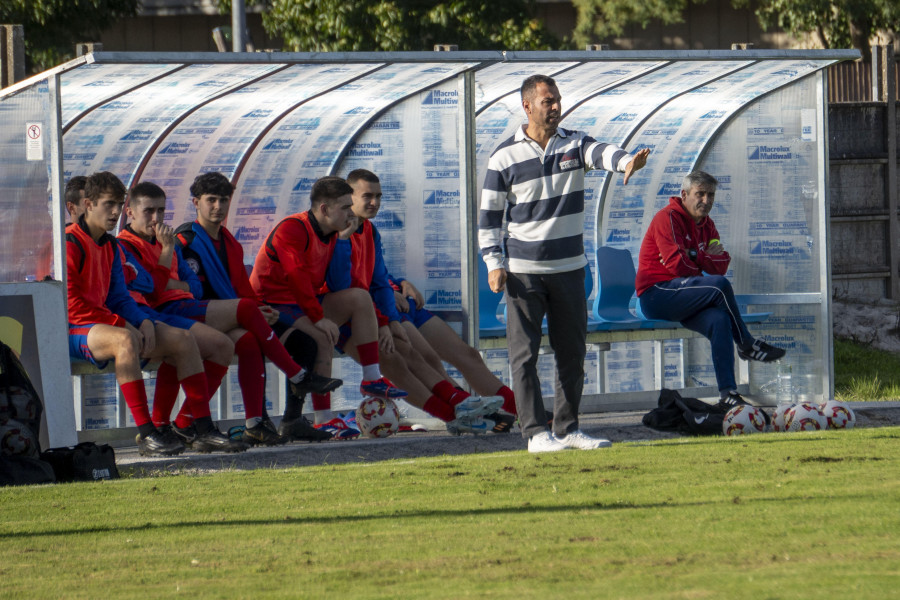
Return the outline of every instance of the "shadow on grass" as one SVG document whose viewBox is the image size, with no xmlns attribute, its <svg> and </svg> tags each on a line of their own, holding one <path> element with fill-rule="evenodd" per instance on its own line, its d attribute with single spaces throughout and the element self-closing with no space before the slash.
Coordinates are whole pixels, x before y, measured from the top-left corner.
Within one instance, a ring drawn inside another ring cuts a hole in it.
<svg viewBox="0 0 900 600">
<path fill-rule="evenodd" d="M 451 518 L 458 517 L 519 515 L 525 513 L 539 514 L 591 510 L 605 511 L 675 509 L 690 507 L 719 506 L 734 506 L 735 499 L 723 499 L 718 501 L 637 503 L 621 502 L 604 503 L 596 502 L 570 505 L 534 506 L 529 504 L 511 507 L 458 510 L 434 510 L 371 515 L 336 515 L 320 517 L 286 517 L 278 519 L 247 519 L 216 521 L 192 521 L 163 524 L 144 523 L 140 525 L 122 526 L 101 526 L 79 529 L 60 529 L 37 532 L 14 532 L 0 533 L 0 539 L 6 539 L 112 533 L 174 529 L 198 527 L 218 527 L 280 525 L 326 525 L 336 523 L 363 522 L 402 518 Z M 748 498 L 741 502 L 765 503 L 781 503 L 795 501 L 808 503 L 815 499 L 808 494 L 800 496 Z M 872 498 L 862 495 L 848 495 L 839 497 L 845 500 Z M 834 500 L 836 494 L 828 493 L 829 499 Z"/>
<path fill-rule="evenodd" d="M 619 443 L 640 446 L 660 446 L 706 444 L 714 440 L 727 440 L 723 443 L 745 443 L 749 442 L 763 444 L 790 442 L 817 443 L 833 443 L 834 439 L 833 435 L 841 435 L 840 430 L 824 430 L 815 432 L 778 432 L 746 435 L 729 438 L 722 436 L 708 436 L 682 437 L 659 440 L 629 441 Z M 879 433 L 870 435 L 867 439 L 900 439 L 900 428 L 890 427 L 868 428 L 869 429 L 877 429 Z"/>
</svg>

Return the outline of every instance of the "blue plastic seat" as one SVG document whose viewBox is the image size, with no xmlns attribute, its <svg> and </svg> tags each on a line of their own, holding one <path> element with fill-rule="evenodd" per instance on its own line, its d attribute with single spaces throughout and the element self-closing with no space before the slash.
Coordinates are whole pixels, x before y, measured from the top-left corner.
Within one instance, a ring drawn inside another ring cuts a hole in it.
<svg viewBox="0 0 900 600">
<path fill-rule="evenodd" d="M 488 271 L 480 252 L 477 259 L 478 267 L 479 335 L 484 338 L 497 337 L 504 337 L 506 333 L 506 326 L 497 318 L 497 310 L 503 294 L 491 291 L 488 279 Z"/>
<path fill-rule="evenodd" d="M 593 315 L 596 320 L 624 324 L 630 324 L 645 328 L 681 328 L 681 323 L 671 321 L 652 319 L 646 316 L 641 309 L 639 298 L 633 298 L 635 291 L 634 285 L 636 273 L 630 250 L 607 247 L 598 247 L 596 252 L 598 277 L 598 290 L 593 307 Z M 768 312 L 748 313 L 742 311 L 741 316 L 745 323 L 759 323 L 764 321 L 772 314 Z M 739 303 L 741 296 L 737 296 Z M 633 306 L 634 314 L 630 310 Z"/>
<path fill-rule="evenodd" d="M 676 322 L 646 318 L 639 310 L 636 299 L 633 301 L 635 293 L 635 279 L 636 273 L 631 253 L 628 250 L 602 246 L 596 249 L 596 265 L 598 276 L 598 288 L 593 307 L 593 315 L 596 320 L 608 323 L 610 329 L 661 328 L 677 328 L 682 326 Z M 631 308 L 634 304 L 636 312 L 632 313 Z"/>
</svg>

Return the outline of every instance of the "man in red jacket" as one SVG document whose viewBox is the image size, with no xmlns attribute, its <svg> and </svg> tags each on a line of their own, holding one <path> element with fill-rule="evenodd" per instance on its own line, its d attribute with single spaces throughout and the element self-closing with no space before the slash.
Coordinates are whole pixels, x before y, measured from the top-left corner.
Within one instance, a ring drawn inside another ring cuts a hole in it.
<svg viewBox="0 0 900 600">
<path fill-rule="evenodd" d="M 714 202 L 717 180 L 705 171 L 694 171 L 684 178 L 680 197 L 670 197 L 669 205 L 656 214 L 642 242 L 635 285 L 642 311 L 649 318 L 677 321 L 687 328 L 702 334 L 710 341 L 714 368 L 722 404 L 733 406 L 746 403 L 738 393 L 734 372 L 733 345 L 737 345 L 739 358 L 767 362 L 775 361 L 784 356 L 785 351 L 753 338 L 742 320 L 731 284 L 724 276 L 730 263 L 730 257 L 720 240 L 713 220 L 708 216 Z"/>
</svg>

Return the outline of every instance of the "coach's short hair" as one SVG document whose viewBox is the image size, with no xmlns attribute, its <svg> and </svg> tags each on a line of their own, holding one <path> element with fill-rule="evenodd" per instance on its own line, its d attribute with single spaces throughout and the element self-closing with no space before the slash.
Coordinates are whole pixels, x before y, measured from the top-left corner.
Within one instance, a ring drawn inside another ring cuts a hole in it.
<svg viewBox="0 0 900 600">
<path fill-rule="evenodd" d="M 165 199 L 166 195 L 163 189 L 153 182 L 140 182 L 132 188 L 129 194 L 129 203 L 132 203 L 141 198 L 148 198 L 152 199 L 161 198 Z"/>
<path fill-rule="evenodd" d="M 710 187 L 714 190 L 718 184 L 718 180 L 710 174 L 704 171 L 696 170 L 685 176 L 682 183 L 681 191 L 689 192 L 692 187 L 699 185 Z"/>
<path fill-rule="evenodd" d="M 362 180 L 371 183 L 380 183 L 380 180 L 376 174 L 371 171 L 364 169 L 355 169 L 348 174 L 346 179 L 347 183 L 351 185 L 357 181 Z"/>
<path fill-rule="evenodd" d="M 127 191 L 125 186 L 119 178 L 114 174 L 108 171 L 102 171 L 94 173 L 88 177 L 85 186 L 85 197 L 95 205 L 102 194 L 110 194 L 118 200 L 124 200 Z"/>
<path fill-rule="evenodd" d="M 353 191 L 352 187 L 342 178 L 334 176 L 327 176 L 319 179 L 313 184 L 310 194 L 311 207 L 314 208 L 323 203 L 330 203 L 346 195 L 352 195 Z"/>
<path fill-rule="evenodd" d="M 528 77 L 523 82 L 520 89 L 521 99 L 524 100 L 531 96 L 539 84 L 556 87 L 556 83 L 554 79 L 548 76 L 540 74 L 536 74 Z"/>
<path fill-rule="evenodd" d="M 205 194 L 209 194 L 224 197 L 232 197 L 234 190 L 234 186 L 229 179 L 222 174 L 217 172 L 207 172 L 196 177 L 190 188 L 190 193 L 192 197 L 199 198 Z"/>
</svg>

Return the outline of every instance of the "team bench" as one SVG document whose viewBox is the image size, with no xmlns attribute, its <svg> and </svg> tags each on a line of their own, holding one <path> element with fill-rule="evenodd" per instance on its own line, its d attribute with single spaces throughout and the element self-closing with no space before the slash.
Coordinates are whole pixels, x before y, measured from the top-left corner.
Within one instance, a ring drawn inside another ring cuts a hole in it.
<svg viewBox="0 0 900 600">
<path fill-rule="evenodd" d="M 702 337 L 697 333 L 685 328 L 680 323 L 646 318 L 642 313 L 635 294 L 635 269 L 631 253 L 627 250 L 602 246 L 597 249 L 593 266 L 590 261 L 585 270 L 585 297 L 590 298 L 594 285 L 592 266 L 597 274 L 597 290 L 593 302 L 589 302 L 587 343 L 598 351 L 609 351 L 611 343 L 626 342 L 651 342 L 655 343 L 654 362 L 654 390 L 650 392 L 602 393 L 597 397 L 584 397 L 582 411 L 632 409 L 653 407 L 665 380 L 664 341 Z M 502 295 L 491 292 L 488 282 L 488 273 L 483 260 L 479 256 L 479 348 L 484 350 L 507 348 L 506 329 L 502 319 L 506 309 L 500 305 Z M 737 296 L 743 320 L 748 324 L 761 323 L 771 315 L 767 312 L 748 312 L 741 296 Z M 702 397 L 718 396 L 717 388 L 685 386 L 680 389 L 687 394 Z M 749 364 L 738 360 L 738 381 L 749 382 Z M 542 346 L 550 346 L 544 321 Z M 744 384 L 738 388 L 743 393 L 748 393 L 748 386 Z"/>
</svg>

